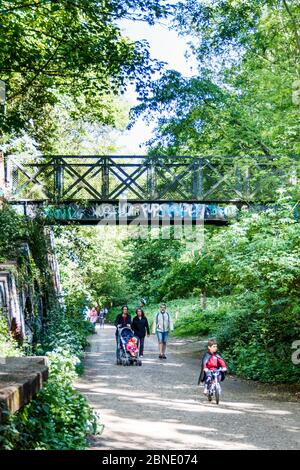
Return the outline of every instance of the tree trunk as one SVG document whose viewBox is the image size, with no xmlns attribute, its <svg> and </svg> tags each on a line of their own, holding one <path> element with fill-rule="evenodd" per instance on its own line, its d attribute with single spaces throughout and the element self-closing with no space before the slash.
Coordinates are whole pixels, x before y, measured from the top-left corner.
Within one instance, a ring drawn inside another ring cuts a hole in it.
<svg viewBox="0 0 300 470">
<path fill-rule="evenodd" d="M 206 309 L 207 304 L 206 301 L 206 292 L 205 288 L 203 288 L 201 289 L 200 300 L 200 305 L 202 309 Z"/>
</svg>

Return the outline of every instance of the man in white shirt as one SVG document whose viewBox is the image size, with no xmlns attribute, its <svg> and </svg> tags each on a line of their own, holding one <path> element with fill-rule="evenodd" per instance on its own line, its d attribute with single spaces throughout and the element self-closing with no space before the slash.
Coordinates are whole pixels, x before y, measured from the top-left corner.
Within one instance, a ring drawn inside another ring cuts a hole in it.
<svg viewBox="0 0 300 470">
<path fill-rule="evenodd" d="M 172 319 L 170 314 L 166 310 L 166 305 L 161 303 L 160 307 L 160 311 L 155 315 L 153 323 L 153 333 L 157 335 L 159 346 L 159 359 L 166 359 L 166 349 L 169 331 L 173 331 L 174 329 Z"/>
</svg>

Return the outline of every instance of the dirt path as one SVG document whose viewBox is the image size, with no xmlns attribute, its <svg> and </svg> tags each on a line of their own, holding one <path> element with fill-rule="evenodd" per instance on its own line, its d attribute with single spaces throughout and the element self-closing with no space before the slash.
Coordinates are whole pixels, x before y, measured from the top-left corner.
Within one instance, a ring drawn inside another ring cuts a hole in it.
<svg viewBox="0 0 300 470">
<path fill-rule="evenodd" d="M 105 427 L 103 434 L 91 443 L 91 449 L 144 449 L 148 450 L 183 449 L 300 449 L 300 403 L 274 401 L 252 384 L 230 378 L 224 382 L 220 405 L 209 404 L 202 393 L 203 389 L 196 386 L 199 367 L 199 359 L 183 354 L 178 346 L 169 347 L 168 358 L 165 362 L 158 359 L 156 338 L 146 339 L 145 354 L 142 367 L 124 367 L 115 365 L 115 345 L 114 328 L 107 327 L 91 337 L 91 351 L 86 353 L 85 373 L 76 387 L 88 398 L 90 404 L 98 410 Z"/>
</svg>

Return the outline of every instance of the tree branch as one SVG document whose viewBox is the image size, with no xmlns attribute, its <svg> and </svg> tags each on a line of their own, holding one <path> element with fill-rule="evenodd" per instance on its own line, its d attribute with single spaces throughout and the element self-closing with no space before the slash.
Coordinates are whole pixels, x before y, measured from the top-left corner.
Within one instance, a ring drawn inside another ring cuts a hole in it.
<svg viewBox="0 0 300 470">
<path fill-rule="evenodd" d="M 44 65 L 39 69 L 31 80 L 23 87 L 16 93 L 10 97 L 8 97 L 7 101 L 10 101 L 16 97 L 24 93 L 34 82 L 38 77 L 46 68 L 56 55 L 60 47 L 64 41 L 66 36 L 66 34 L 65 34 L 57 46 L 55 50 Z"/>
<path fill-rule="evenodd" d="M 286 0 L 283 0 L 283 3 L 288 14 L 290 16 L 294 31 L 294 32 L 297 48 L 300 55 L 300 38 L 298 30 L 298 26 L 295 18 Z"/>
<path fill-rule="evenodd" d="M 51 0 L 41 0 L 40 2 L 23 4 L 24 5 L 17 5 L 13 7 L 0 10 L 0 13 L 7 13 L 12 11 L 16 11 L 16 10 L 29 8 L 34 7 L 45 4 L 46 3 L 51 3 Z"/>
</svg>

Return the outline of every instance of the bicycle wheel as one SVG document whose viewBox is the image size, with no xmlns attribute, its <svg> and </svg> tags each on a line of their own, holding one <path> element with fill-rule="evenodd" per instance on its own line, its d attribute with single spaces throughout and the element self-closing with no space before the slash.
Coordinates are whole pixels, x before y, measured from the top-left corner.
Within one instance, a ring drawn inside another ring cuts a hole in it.
<svg viewBox="0 0 300 470">
<path fill-rule="evenodd" d="M 219 404 L 220 398 L 220 385 L 218 384 L 216 384 L 215 388 L 215 392 L 216 404 Z"/>
<path fill-rule="evenodd" d="M 209 386 L 207 396 L 209 402 L 213 401 L 212 400 L 213 394 L 214 393 L 213 390 L 213 386 Z"/>
</svg>

